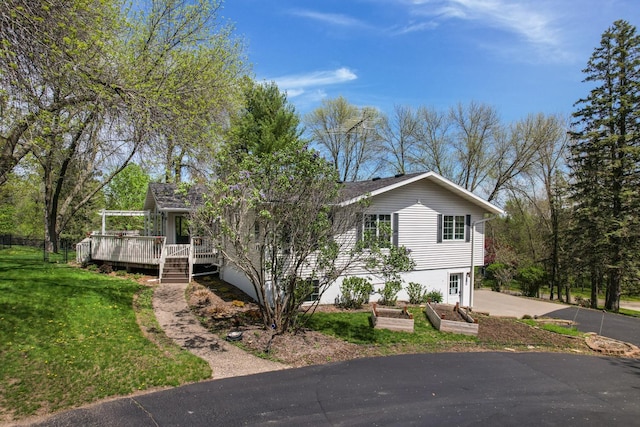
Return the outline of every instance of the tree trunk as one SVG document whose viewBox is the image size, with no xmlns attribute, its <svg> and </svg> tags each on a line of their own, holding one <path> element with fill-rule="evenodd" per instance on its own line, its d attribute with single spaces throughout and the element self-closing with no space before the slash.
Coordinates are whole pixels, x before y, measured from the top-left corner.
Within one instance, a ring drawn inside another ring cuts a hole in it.
<svg viewBox="0 0 640 427">
<path fill-rule="evenodd" d="M 590 307 L 597 310 L 599 283 L 599 273 L 596 268 L 591 268 L 591 302 Z"/>
<path fill-rule="evenodd" d="M 619 299 L 621 291 L 621 283 L 619 270 L 615 269 L 610 273 L 609 278 L 605 303 L 605 309 L 610 311 L 619 312 Z"/>
</svg>

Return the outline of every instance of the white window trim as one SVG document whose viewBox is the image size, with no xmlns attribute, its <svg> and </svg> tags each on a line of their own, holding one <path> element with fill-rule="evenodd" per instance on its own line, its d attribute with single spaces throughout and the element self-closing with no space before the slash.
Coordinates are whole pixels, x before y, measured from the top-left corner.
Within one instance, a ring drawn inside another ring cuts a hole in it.
<svg viewBox="0 0 640 427">
<path fill-rule="evenodd" d="M 443 215 L 443 224 L 442 237 L 443 241 L 465 241 L 465 215 Z M 447 220 L 449 217 L 451 220 L 451 229 L 449 230 L 447 228 Z M 461 223 L 462 227 L 462 235 L 460 238 L 458 232 Z M 448 230 L 450 233 L 447 233 Z"/>
<path fill-rule="evenodd" d="M 380 216 L 389 217 L 382 220 L 382 222 L 389 223 L 389 245 L 393 244 L 393 236 L 394 232 L 393 227 L 393 214 L 381 213 L 364 213 L 362 219 L 361 231 L 362 233 L 362 238 L 366 243 L 368 230 L 366 226 L 367 224 L 367 218 L 370 217 L 375 216 L 376 219 L 375 222 L 376 239 L 380 238 L 380 222 L 381 224 Z"/>
</svg>

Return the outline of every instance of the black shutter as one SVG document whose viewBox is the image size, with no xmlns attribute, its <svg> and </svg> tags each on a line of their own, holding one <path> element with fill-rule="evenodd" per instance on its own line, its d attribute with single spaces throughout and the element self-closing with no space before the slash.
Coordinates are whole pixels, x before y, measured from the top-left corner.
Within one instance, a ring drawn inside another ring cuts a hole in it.
<svg viewBox="0 0 640 427">
<path fill-rule="evenodd" d="M 438 214 L 437 221 L 437 243 L 442 243 L 443 237 L 443 218 L 442 214 Z"/>
<path fill-rule="evenodd" d="M 356 226 L 356 242 L 358 242 L 362 241 L 363 237 L 363 214 L 361 213 L 357 213 Z"/>
<path fill-rule="evenodd" d="M 465 222 L 465 240 L 466 242 L 470 242 L 471 238 L 471 215 L 466 215 Z"/>
<path fill-rule="evenodd" d="M 398 226 L 399 220 L 398 213 L 393 213 L 392 226 L 392 241 L 393 245 L 397 247 L 398 245 Z"/>
</svg>

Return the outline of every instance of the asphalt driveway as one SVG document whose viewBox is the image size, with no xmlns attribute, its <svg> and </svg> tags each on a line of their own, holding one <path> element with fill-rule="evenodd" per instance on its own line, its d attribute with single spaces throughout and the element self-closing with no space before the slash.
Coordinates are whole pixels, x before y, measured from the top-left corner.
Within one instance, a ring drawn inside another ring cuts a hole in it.
<svg viewBox="0 0 640 427">
<path fill-rule="evenodd" d="M 583 332 L 594 332 L 599 335 L 631 343 L 640 347 L 640 318 L 638 318 L 597 310 L 583 308 L 574 306 L 553 311 L 546 314 L 547 317 L 569 320 L 575 321 L 577 329 Z"/>
<path fill-rule="evenodd" d="M 391 425 L 410 425 L 449 426 L 456 425 L 529 426 L 552 425 L 574 426 L 597 425 L 636 425 L 640 415 L 640 360 L 559 354 L 529 353 L 442 353 L 408 355 L 354 360 L 340 363 L 209 381 L 134 397 L 123 398 L 60 414 L 35 425 L 45 426 L 169 426 L 312 425 L 324 426 Z"/>
</svg>

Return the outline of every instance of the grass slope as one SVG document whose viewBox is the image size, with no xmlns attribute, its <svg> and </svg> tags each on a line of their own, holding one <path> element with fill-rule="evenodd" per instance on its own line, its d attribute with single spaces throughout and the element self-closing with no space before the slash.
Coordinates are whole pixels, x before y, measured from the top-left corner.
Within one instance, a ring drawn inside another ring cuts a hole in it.
<svg viewBox="0 0 640 427">
<path fill-rule="evenodd" d="M 137 323 L 133 303 L 134 297 L 139 294 L 137 304 L 148 319 L 151 308 L 151 290 L 131 281 L 90 272 L 64 265 L 43 262 L 41 252 L 26 248 L 16 247 L 0 251 L 0 371 L 0 421 L 47 413 L 84 404 L 109 396 L 129 394 L 136 391 L 159 386 L 173 386 L 210 377 L 210 369 L 205 362 L 189 353 L 167 343 L 154 343 L 146 339 Z"/>
</svg>

